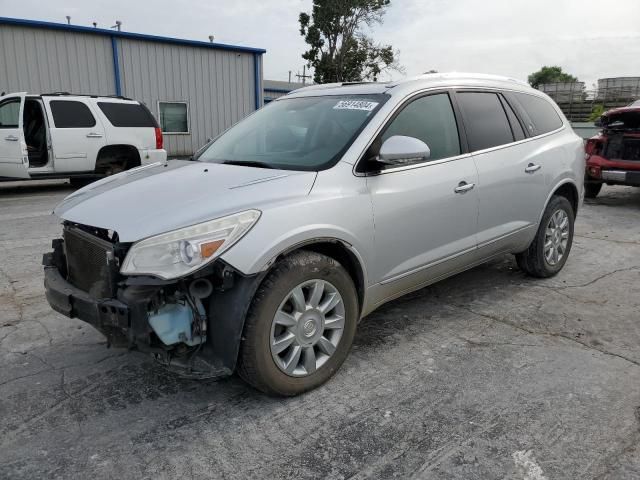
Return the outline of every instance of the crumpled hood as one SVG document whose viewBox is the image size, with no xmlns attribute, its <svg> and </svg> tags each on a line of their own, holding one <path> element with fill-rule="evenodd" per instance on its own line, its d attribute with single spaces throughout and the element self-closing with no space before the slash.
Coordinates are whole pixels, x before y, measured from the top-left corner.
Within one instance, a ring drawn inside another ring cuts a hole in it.
<svg viewBox="0 0 640 480">
<path fill-rule="evenodd" d="M 600 118 L 599 124 L 606 130 L 616 130 L 634 132 L 640 132 L 640 107 L 623 107 L 605 112 Z"/>
<path fill-rule="evenodd" d="M 66 197 L 53 212 L 64 220 L 116 231 L 121 242 L 133 242 L 147 237 L 253 208 L 261 210 L 269 204 L 308 195 L 316 176 L 316 172 L 299 172 L 187 161 L 172 160 L 165 163 L 158 163 L 123 172 L 91 184 Z"/>
</svg>

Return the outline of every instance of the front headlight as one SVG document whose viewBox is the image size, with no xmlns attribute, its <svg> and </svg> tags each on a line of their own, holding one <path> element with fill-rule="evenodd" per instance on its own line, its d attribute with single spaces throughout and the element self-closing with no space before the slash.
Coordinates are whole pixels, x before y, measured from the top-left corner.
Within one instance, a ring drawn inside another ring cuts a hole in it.
<svg viewBox="0 0 640 480">
<path fill-rule="evenodd" d="M 176 230 L 148 238 L 135 243 L 128 252 L 120 270 L 122 274 L 144 274 L 157 276 L 167 280 L 182 277 L 204 266 L 233 245 L 253 226 L 260 216 L 260 210 L 249 210 L 240 213 Z"/>
</svg>

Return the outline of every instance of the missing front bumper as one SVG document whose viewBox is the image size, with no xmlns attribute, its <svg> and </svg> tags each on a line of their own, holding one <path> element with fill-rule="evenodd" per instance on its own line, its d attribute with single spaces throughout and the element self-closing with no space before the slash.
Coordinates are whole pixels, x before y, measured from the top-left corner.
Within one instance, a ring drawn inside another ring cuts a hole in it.
<svg viewBox="0 0 640 480">
<path fill-rule="evenodd" d="M 70 318 L 76 318 L 90 324 L 107 338 L 110 345 L 117 347 L 124 347 L 154 354 L 158 361 L 176 373 L 193 378 L 207 378 L 227 376 L 235 370 L 246 314 L 254 294 L 266 273 L 249 276 L 243 275 L 222 262 L 213 265 L 205 271 L 199 272 L 200 278 L 205 275 L 215 281 L 214 291 L 206 301 L 207 331 L 211 333 L 203 344 L 197 346 L 197 354 L 190 363 L 188 358 L 179 357 L 180 350 L 161 344 L 149 324 L 149 311 L 153 311 L 160 293 L 169 289 L 184 288 L 194 277 L 168 282 L 146 277 L 134 277 L 118 280 L 116 298 L 100 299 L 74 286 L 65 278 L 66 264 L 62 240 L 53 240 L 54 251 L 43 256 L 45 296 L 54 310 Z"/>
<path fill-rule="evenodd" d="M 148 295 L 140 298 L 130 303 L 117 298 L 105 299 L 98 299 L 93 297 L 88 293 L 74 286 L 63 277 L 53 259 L 54 253 L 44 254 L 43 262 L 44 266 L 44 284 L 46 298 L 52 309 L 70 318 L 77 318 L 91 325 L 106 337 L 110 346 L 131 348 L 135 347 L 143 351 L 149 347 L 148 336 L 148 321 L 145 307 L 141 309 L 141 304 L 147 303 Z"/>
</svg>

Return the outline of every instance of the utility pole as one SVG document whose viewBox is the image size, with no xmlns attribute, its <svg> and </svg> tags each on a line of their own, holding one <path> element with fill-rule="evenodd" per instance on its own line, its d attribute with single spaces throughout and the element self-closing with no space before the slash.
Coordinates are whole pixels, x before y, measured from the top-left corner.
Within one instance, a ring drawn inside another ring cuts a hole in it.
<svg viewBox="0 0 640 480">
<path fill-rule="evenodd" d="M 291 70 L 287 73 L 289 73 L 288 80 L 289 83 L 291 83 L 292 70 L 291 72 Z"/>
<path fill-rule="evenodd" d="M 298 79 L 302 79 L 302 83 L 303 85 L 306 84 L 306 80 L 307 78 L 311 79 L 312 78 L 311 75 L 306 75 L 306 66 L 303 66 L 303 72 L 301 76 L 298 72 L 298 74 L 296 74 L 296 76 Z"/>
</svg>

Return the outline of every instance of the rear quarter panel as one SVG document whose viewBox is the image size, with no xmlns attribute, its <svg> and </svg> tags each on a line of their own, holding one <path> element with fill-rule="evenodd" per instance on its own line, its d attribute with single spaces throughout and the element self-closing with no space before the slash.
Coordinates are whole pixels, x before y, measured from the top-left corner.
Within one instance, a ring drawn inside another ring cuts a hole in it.
<svg viewBox="0 0 640 480">
<path fill-rule="evenodd" d="M 551 178 L 551 186 L 547 200 L 547 203 L 556 190 L 566 183 L 572 183 L 576 188 L 578 193 L 579 205 L 581 205 L 584 197 L 584 185 L 585 169 L 586 165 L 585 156 L 584 140 L 576 134 L 569 125 L 562 133 L 558 139 L 562 146 L 563 154 L 562 156 L 563 162 L 559 165 L 557 170 Z M 540 215 L 542 218 L 543 211 Z"/>
<path fill-rule="evenodd" d="M 568 124 L 565 128 L 557 132 L 535 140 L 536 144 L 533 151 L 535 157 L 543 164 L 544 186 L 541 207 L 538 213 L 538 217 L 534 228 L 528 229 L 526 237 L 522 237 L 522 243 L 512 250 L 519 251 L 526 249 L 533 240 L 547 205 L 557 190 L 567 183 L 573 185 L 578 193 L 578 206 L 582 203 L 584 195 L 584 181 L 585 167 L 584 144 L 583 140 L 573 132 L 572 128 Z"/>
<path fill-rule="evenodd" d="M 107 145 L 130 145 L 136 147 L 140 152 L 142 160 L 142 150 L 148 150 L 155 149 L 156 145 L 155 131 L 153 127 L 114 127 L 96 103 L 101 99 L 91 101 L 93 109 L 99 117 L 105 129 L 105 136 Z"/>
</svg>

